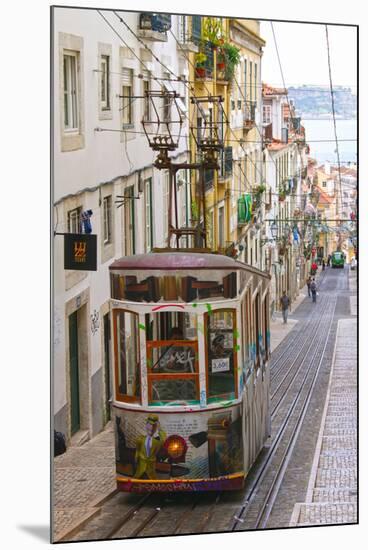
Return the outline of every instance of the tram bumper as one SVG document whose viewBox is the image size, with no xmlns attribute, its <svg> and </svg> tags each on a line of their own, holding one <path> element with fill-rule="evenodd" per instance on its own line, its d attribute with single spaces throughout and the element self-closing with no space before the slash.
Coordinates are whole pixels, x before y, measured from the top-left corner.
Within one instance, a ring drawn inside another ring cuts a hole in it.
<svg viewBox="0 0 368 550">
<path fill-rule="evenodd" d="M 244 487 L 245 475 L 242 473 L 232 474 L 215 478 L 199 479 L 174 479 L 172 478 L 165 480 L 142 479 L 128 478 L 121 476 L 117 476 L 117 489 L 121 491 L 138 493 L 155 492 L 189 492 L 239 490 Z"/>
</svg>

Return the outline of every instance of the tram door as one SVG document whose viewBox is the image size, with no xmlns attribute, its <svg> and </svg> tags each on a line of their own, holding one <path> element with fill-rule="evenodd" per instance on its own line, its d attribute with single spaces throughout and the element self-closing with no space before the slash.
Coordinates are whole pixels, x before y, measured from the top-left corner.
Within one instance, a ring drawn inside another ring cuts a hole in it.
<svg viewBox="0 0 368 550">
<path fill-rule="evenodd" d="M 72 435 L 80 429 L 80 412 L 79 389 L 79 372 L 78 349 L 78 312 L 76 311 L 69 316 L 69 349 L 70 371 L 70 397 L 71 419 L 71 433 Z"/>
<path fill-rule="evenodd" d="M 103 319 L 104 321 L 104 379 L 105 384 L 104 393 L 105 422 L 108 422 L 111 418 L 111 413 L 109 400 L 111 395 L 111 379 L 110 372 L 111 350 L 111 340 L 110 319 L 110 315 L 106 314 Z"/>
</svg>

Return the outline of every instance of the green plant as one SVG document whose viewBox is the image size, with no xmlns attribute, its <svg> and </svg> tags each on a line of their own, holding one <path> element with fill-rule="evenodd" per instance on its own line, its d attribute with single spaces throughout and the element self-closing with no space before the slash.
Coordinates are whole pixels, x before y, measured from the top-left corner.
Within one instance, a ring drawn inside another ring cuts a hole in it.
<svg viewBox="0 0 368 550">
<path fill-rule="evenodd" d="M 207 55 L 202 52 L 198 52 L 195 57 L 196 65 L 199 67 L 204 65 L 207 60 Z"/>
<path fill-rule="evenodd" d="M 228 63 L 234 67 L 240 63 L 240 49 L 235 46 L 232 44 L 228 43 L 224 43 L 221 47 L 221 48 L 224 53 L 225 58 L 227 59 Z"/>
<path fill-rule="evenodd" d="M 240 62 L 240 49 L 233 45 L 225 41 L 218 49 L 217 59 L 218 63 L 225 63 L 226 67 L 226 71 L 227 79 L 229 80 L 233 78 L 235 68 Z"/>
<path fill-rule="evenodd" d="M 220 20 L 213 18 L 208 17 L 203 20 L 202 26 L 202 38 L 205 40 L 210 42 L 216 47 L 222 44 L 224 39 L 222 32 L 222 25 Z"/>
<path fill-rule="evenodd" d="M 255 192 L 257 195 L 261 195 L 262 193 L 266 191 L 266 186 L 263 184 L 259 184 L 257 187 L 256 185 Z"/>
</svg>

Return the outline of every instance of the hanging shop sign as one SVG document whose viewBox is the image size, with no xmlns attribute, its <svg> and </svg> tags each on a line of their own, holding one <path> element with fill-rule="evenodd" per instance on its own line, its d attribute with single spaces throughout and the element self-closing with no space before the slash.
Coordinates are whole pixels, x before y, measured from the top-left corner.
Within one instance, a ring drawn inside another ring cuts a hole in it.
<svg viewBox="0 0 368 550">
<path fill-rule="evenodd" d="M 97 235 L 89 234 L 64 234 L 64 269 L 78 270 L 93 271 L 97 271 Z"/>
</svg>

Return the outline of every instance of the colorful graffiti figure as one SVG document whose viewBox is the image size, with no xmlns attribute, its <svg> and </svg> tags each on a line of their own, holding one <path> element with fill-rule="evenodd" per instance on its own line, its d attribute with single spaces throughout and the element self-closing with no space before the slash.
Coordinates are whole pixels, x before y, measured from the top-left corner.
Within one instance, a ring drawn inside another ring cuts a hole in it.
<svg viewBox="0 0 368 550">
<path fill-rule="evenodd" d="M 147 435 L 142 435 L 137 438 L 135 460 L 137 466 L 134 478 L 141 478 L 145 476 L 150 479 L 156 479 L 155 470 L 156 458 L 166 439 L 166 434 L 160 427 L 159 419 L 157 415 L 152 414 L 147 417 L 145 428 Z"/>
</svg>

